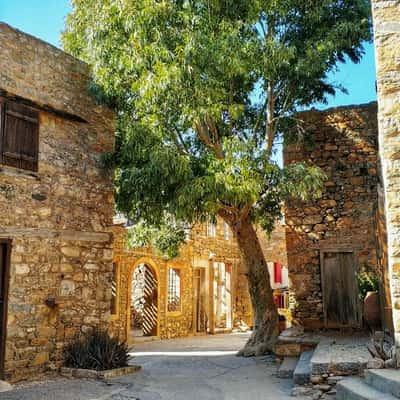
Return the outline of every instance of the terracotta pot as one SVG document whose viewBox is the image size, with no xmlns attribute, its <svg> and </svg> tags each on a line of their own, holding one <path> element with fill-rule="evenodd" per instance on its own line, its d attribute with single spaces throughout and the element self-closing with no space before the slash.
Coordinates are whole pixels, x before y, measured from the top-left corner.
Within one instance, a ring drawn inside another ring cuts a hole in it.
<svg viewBox="0 0 400 400">
<path fill-rule="evenodd" d="M 381 315 L 380 304 L 379 293 L 376 291 L 372 292 L 367 292 L 366 296 L 364 300 L 364 318 L 367 324 L 371 327 L 379 327 L 381 324 Z"/>
</svg>

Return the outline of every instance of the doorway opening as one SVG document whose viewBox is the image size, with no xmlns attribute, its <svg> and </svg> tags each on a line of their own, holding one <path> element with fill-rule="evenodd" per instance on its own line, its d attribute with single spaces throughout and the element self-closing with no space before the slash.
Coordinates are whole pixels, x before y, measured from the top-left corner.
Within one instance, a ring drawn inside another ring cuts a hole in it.
<svg viewBox="0 0 400 400">
<path fill-rule="evenodd" d="M 0 325 L 0 379 L 4 379 L 4 362 L 5 358 L 6 336 L 8 301 L 9 274 L 10 268 L 10 261 L 11 245 L 11 241 L 6 239 L 0 239 Z"/>
<path fill-rule="evenodd" d="M 231 280 L 232 269 L 230 265 L 220 262 L 215 262 L 213 274 L 214 279 L 213 283 L 214 307 L 214 315 L 215 331 L 219 332 L 233 329 L 232 328 L 232 303 Z"/>
<path fill-rule="evenodd" d="M 147 264 L 143 263 L 135 268 L 132 275 L 130 311 L 130 338 L 158 336 L 158 283 L 157 276 L 152 267 Z"/>
</svg>

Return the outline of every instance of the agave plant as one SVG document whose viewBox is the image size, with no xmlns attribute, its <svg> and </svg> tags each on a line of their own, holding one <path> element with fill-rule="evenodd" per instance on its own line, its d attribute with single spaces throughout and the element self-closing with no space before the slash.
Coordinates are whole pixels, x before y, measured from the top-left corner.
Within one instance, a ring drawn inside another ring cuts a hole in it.
<svg viewBox="0 0 400 400">
<path fill-rule="evenodd" d="M 127 366 L 130 358 L 126 343 L 119 342 L 117 338 L 112 338 L 106 331 L 97 330 L 78 338 L 64 348 L 64 363 L 66 367 L 74 368 L 89 369 L 100 371 L 108 370 Z"/>
</svg>

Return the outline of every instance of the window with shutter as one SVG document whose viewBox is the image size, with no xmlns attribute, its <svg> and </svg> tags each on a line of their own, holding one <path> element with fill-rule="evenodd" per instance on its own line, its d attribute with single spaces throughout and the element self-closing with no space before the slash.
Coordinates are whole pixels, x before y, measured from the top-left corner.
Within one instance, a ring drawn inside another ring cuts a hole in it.
<svg viewBox="0 0 400 400">
<path fill-rule="evenodd" d="M 38 116 L 38 112 L 28 107 L 13 102 L 3 101 L 0 104 L 1 132 L 0 151 L 1 149 L 1 163 L 7 165 L 25 170 L 38 171 L 38 137 L 39 131 Z"/>
</svg>

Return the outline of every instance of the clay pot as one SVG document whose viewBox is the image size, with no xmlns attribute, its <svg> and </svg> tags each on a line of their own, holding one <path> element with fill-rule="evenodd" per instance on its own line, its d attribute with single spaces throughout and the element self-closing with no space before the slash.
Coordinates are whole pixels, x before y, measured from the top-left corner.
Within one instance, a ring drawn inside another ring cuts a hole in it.
<svg viewBox="0 0 400 400">
<path fill-rule="evenodd" d="M 366 323 L 371 327 L 379 327 L 381 324 L 381 315 L 379 293 L 376 291 L 372 292 L 367 292 L 364 302 L 363 312 Z"/>
</svg>

